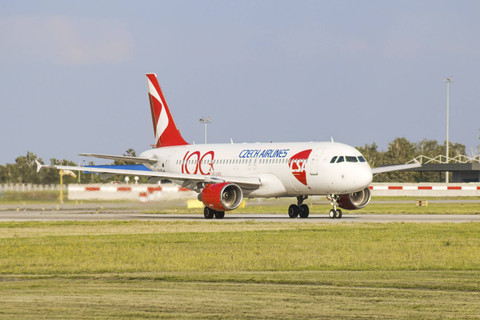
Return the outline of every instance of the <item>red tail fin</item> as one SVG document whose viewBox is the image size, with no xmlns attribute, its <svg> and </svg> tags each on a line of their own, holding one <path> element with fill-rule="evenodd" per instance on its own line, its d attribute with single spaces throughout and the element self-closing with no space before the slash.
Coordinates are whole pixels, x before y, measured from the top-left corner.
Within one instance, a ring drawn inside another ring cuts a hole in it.
<svg viewBox="0 0 480 320">
<path fill-rule="evenodd" d="M 156 147 L 160 147 L 182 145 L 187 145 L 188 143 L 184 140 L 176 126 L 157 80 L 156 74 L 147 74 L 147 81 L 149 98 L 151 110 L 153 124 L 155 137 Z"/>
</svg>

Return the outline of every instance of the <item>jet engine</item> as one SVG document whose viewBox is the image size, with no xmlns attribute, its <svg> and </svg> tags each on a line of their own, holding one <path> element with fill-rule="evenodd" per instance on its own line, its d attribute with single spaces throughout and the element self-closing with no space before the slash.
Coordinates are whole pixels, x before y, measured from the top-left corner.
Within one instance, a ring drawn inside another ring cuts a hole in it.
<svg viewBox="0 0 480 320">
<path fill-rule="evenodd" d="M 344 194 L 340 196 L 337 200 L 338 206 L 344 209 L 351 210 L 355 210 L 363 208 L 368 204 L 371 198 L 371 193 L 368 187 L 360 191 L 349 194 Z"/>
<path fill-rule="evenodd" d="M 227 211 L 236 209 L 241 203 L 243 199 L 243 194 L 242 190 L 238 185 L 227 182 L 222 183 L 210 184 L 208 183 L 199 195 L 199 199 L 208 207 L 216 211 Z"/>
</svg>

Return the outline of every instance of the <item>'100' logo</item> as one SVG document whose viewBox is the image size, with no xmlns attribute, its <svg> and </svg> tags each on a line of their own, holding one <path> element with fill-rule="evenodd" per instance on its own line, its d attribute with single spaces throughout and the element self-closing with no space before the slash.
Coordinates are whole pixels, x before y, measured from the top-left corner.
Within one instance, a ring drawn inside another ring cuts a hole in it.
<svg viewBox="0 0 480 320">
<path fill-rule="evenodd" d="M 182 162 L 181 167 L 182 173 L 193 174 L 210 175 L 214 170 L 213 162 L 214 158 L 214 151 L 209 151 L 202 155 L 197 151 L 191 153 L 188 151 L 185 155 Z"/>
</svg>

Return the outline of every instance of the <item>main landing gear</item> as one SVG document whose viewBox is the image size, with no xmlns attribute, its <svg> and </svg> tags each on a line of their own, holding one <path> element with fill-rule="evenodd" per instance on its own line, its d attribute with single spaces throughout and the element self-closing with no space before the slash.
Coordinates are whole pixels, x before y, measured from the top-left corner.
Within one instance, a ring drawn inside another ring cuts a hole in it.
<svg viewBox="0 0 480 320">
<path fill-rule="evenodd" d="M 327 199 L 331 201 L 331 205 L 333 206 L 333 209 L 330 210 L 329 215 L 330 218 L 333 219 L 337 218 L 338 219 L 342 218 L 342 210 L 337 208 L 338 202 L 337 204 L 338 196 L 339 195 L 331 195 L 327 196 Z"/>
<path fill-rule="evenodd" d="M 289 206 L 288 213 L 290 218 L 295 218 L 299 216 L 301 217 L 299 218 L 308 218 L 309 214 L 309 209 L 308 205 L 304 204 L 302 202 L 308 198 L 308 196 L 298 196 L 297 199 L 297 205 L 293 204 Z"/>
<path fill-rule="evenodd" d="M 204 210 L 204 217 L 207 219 L 213 219 L 214 216 L 215 218 L 216 219 L 223 219 L 225 215 L 225 212 L 221 211 L 217 211 L 212 209 L 208 207 L 205 207 Z"/>
</svg>

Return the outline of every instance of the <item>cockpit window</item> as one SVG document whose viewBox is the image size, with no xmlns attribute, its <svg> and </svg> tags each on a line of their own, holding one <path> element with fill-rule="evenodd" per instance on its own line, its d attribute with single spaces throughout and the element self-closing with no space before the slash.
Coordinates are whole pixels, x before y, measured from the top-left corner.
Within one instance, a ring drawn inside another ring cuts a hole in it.
<svg viewBox="0 0 480 320">
<path fill-rule="evenodd" d="M 343 156 L 339 156 L 336 162 L 336 163 L 340 163 L 345 161 Z"/>
<path fill-rule="evenodd" d="M 357 162 L 358 160 L 356 156 L 346 156 L 346 161 L 349 162 Z"/>
<path fill-rule="evenodd" d="M 366 162 L 365 158 L 363 156 L 359 156 L 358 158 L 360 162 Z"/>
<path fill-rule="evenodd" d="M 334 156 L 331 160 L 330 163 L 335 163 L 336 160 L 338 156 Z"/>
</svg>

